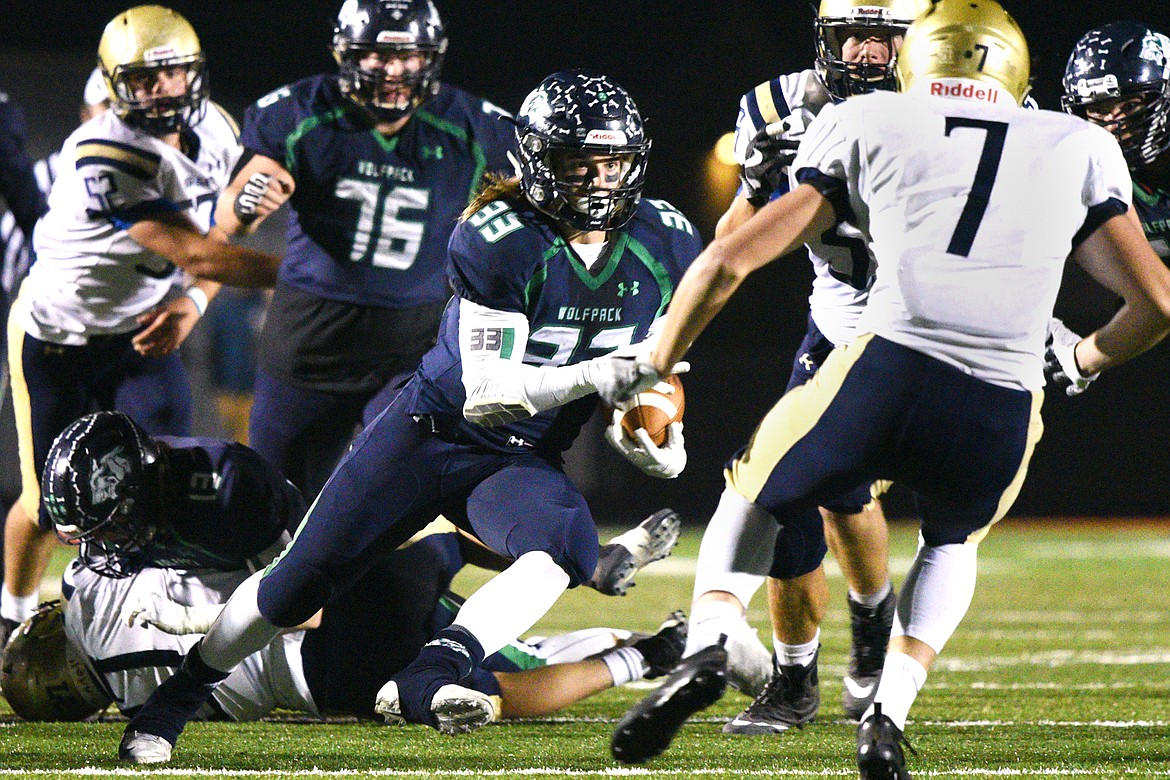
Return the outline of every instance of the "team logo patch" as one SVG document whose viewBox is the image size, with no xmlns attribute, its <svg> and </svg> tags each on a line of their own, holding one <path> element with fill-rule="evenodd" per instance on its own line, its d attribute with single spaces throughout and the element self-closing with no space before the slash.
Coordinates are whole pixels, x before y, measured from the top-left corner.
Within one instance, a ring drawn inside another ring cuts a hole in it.
<svg viewBox="0 0 1170 780">
<path fill-rule="evenodd" d="M 119 447 L 105 455 L 96 462 L 89 479 L 91 493 L 95 504 L 99 504 L 103 502 L 117 497 L 117 486 L 130 471 L 130 463 L 124 447 Z"/>
<path fill-rule="evenodd" d="M 359 8 L 358 0 L 346 0 L 338 14 L 338 25 L 342 27 L 351 27 L 364 25 L 368 25 L 370 21 L 369 13 Z"/>
</svg>

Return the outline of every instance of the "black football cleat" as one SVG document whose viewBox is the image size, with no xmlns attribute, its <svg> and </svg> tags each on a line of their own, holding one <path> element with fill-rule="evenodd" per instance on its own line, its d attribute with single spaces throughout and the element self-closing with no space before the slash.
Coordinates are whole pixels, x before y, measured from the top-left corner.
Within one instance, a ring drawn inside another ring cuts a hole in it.
<svg viewBox="0 0 1170 780">
<path fill-rule="evenodd" d="M 859 724 L 857 736 L 858 743 L 857 759 L 861 780 L 913 780 L 906 767 L 905 758 L 901 745 L 905 744 L 907 748 L 915 752 L 900 730 L 890 718 L 882 714 L 880 703 L 875 705 L 874 713 Z"/>
<path fill-rule="evenodd" d="M 872 702 L 879 682 L 897 605 L 896 594 L 892 590 L 876 607 L 868 608 L 848 599 L 852 640 L 848 668 L 844 678 L 843 705 L 845 713 L 854 720 L 859 721 Z"/>
<path fill-rule="evenodd" d="M 662 753 L 669 745 L 674 736 L 689 717 L 719 700 L 727 688 L 726 674 L 727 654 L 721 643 L 706 648 L 684 660 L 659 688 L 631 708 L 620 721 L 611 740 L 611 751 L 616 760 L 625 763 L 642 763 Z"/>
<path fill-rule="evenodd" d="M 764 689 L 749 706 L 724 726 L 723 733 L 747 735 L 760 735 L 779 734 L 793 728 L 800 728 L 814 719 L 820 704 L 820 696 L 817 666 L 819 654 L 819 649 L 812 662 L 807 666 L 774 664 L 773 674 Z"/>
<path fill-rule="evenodd" d="M 639 651 L 649 669 L 645 675 L 646 679 L 655 679 L 669 673 L 678 666 L 686 644 L 687 634 L 687 621 L 684 611 L 676 610 L 669 615 L 655 634 L 639 638 L 628 644 Z"/>
<path fill-rule="evenodd" d="M 626 595 L 638 571 L 648 564 L 668 557 L 677 543 L 681 532 L 681 520 L 678 514 L 670 509 L 663 509 L 654 513 L 633 528 L 613 538 L 600 548 L 599 559 L 593 577 L 584 584 L 606 595 Z"/>
</svg>

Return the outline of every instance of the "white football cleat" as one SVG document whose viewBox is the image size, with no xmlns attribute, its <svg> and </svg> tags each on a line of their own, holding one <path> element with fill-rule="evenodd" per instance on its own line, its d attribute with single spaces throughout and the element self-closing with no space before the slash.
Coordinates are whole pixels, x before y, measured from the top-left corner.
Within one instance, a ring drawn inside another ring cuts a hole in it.
<svg viewBox="0 0 1170 780">
<path fill-rule="evenodd" d="M 455 684 L 448 684 L 440 688 L 432 699 L 430 709 L 438 721 L 438 730 L 445 734 L 457 734 L 471 732 L 494 721 L 498 716 L 495 698 L 481 692 Z"/>
<path fill-rule="evenodd" d="M 374 709 L 377 714 L 381 715 L 387 724 L 396 725 L 404 725 L 406 721 L 402 714 L 397 683 L 392 680 L 384 684 L 377 694 Z"/>
<path fill-rule="evenodd" d="M 170 761 L 173 747 L 168 741 L 156 735 L 135 731 L 129 731 L 124 735 L 119 747 L 118 759 L 135 764 L 146 764 L 165 763 Z"/>
<path fill-rule="evenodd" d="M 744 618 L 733 620 L 717 619 L 690 623 L 685 658 L 704 648 L 717 644 L 721 636 L 726 636 L 724 647 L 727 652 L 726 677 L 728 684 L 753 699 L 761 694 L 772 676 L 773 668 L 772 655 L 759 639 L 757 631 Z"/>
</svg>

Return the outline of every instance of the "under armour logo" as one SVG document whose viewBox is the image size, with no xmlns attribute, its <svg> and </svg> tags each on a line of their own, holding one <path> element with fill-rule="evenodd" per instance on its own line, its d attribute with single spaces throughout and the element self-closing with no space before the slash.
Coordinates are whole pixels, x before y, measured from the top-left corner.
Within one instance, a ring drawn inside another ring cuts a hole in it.
<svg viewBox="0 0 1170 780">
<path fill-rule="evenodd" d="M 441 146 L 427 147 L 425 146 L 420 149 L 420 155 L 423 160 L 434 159 L 443 159 L 443 147 Z"/>
<path fill-rule="evenodd" d="M 639 281 L 634 281 L 628 284 L 624 282 L 618 282 L 618 297 L 624 297 L 628 292 L 631 297 L 636 296 L 639 292 Z"/>
<path fill-rule="evenodd" d="M 64 355 L 66 350 L 63 346 L 47 344 L 43 348 L 43 353 L 45 356 L 49 356 L 58 355 L 56 356 Z"/>
<path fill-rule="evenodd" d="M 816 366 L 809 353 L 805 352 L 799 358 L 799 362 L 806 371 L 815 372 Z"/>
</svg>

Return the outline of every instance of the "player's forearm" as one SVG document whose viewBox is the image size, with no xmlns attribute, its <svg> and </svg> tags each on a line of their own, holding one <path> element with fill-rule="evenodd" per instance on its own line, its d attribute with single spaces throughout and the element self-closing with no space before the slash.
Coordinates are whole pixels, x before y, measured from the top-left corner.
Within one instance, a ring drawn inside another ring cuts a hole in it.
<svg viewBox="0 0 1170 780">
<path fill-rule="evenodd" d="M 1127 303 L 1106 325 L 1090 334 L 1076 345 L 1075 353 L 1077 364 L 1084 374 L 1094 374 L 1121 364 L 1155 346 L 1170 332 L 1170 319 L 1167 312 L 1145 301 L 1145 305 L 1132 305 Z"/>
<path fill-rule="evenodd" d="M 239 287 L 272 287 L 275 283 L 278 269 L 281 261 L 280 257 L 245 247 L 208 241 L 204 244 L 193 248 L 177 265 L 198 278 Z"/>
</svg>

